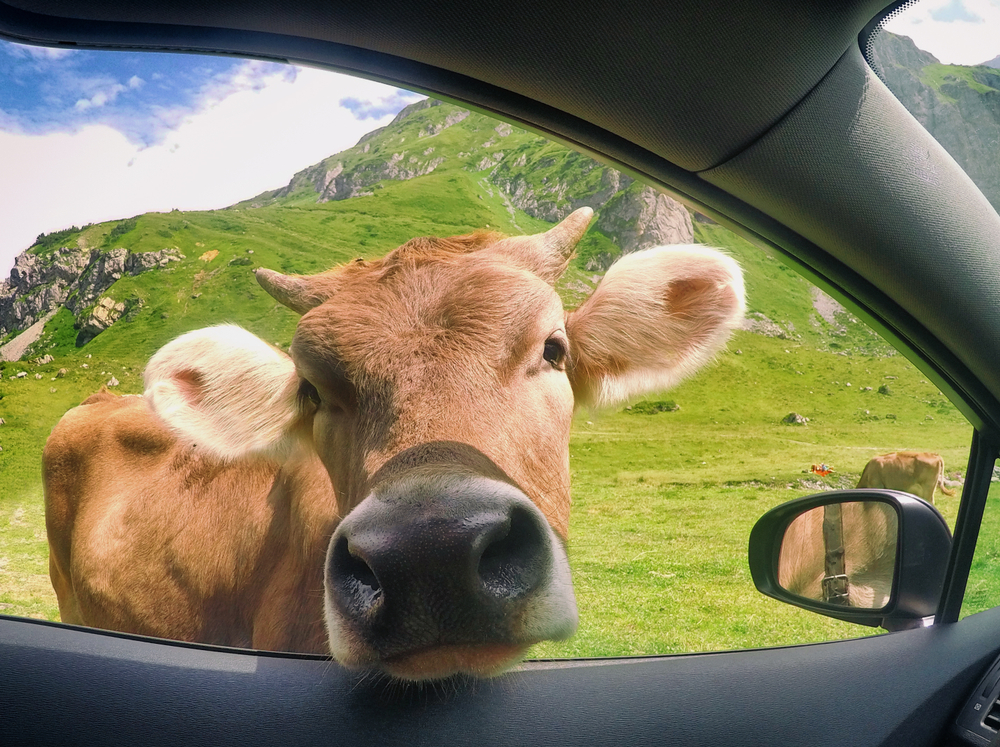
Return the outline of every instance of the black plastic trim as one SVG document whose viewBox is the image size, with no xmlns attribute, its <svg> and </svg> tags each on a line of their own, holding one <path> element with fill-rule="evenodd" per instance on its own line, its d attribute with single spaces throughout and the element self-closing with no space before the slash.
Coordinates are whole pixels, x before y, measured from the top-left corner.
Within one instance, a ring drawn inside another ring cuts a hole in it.
<svg viewBox="0 0 1000 747">
<path fill-rule="evenodd" d="M 948 623 L 958 621 L 989 491 L 995 463 L 1000 453 L 1000 438 L 997 434 L 976 430 L 973 435 L 965 481 L 955 526 L 954 541 L 942 592 L 940 604 L 936 614 L 936 623 Z"/>
<path fill-rule="evenodd" d="M 762 516 L 750 531 L 748 560 L 754 584 L 761 593 L 776 599 L 828 617 L 869 626 L 881 626 L 890 630 L 912 627 L 933 614 L 939 602 L 952 544 L 951 532 L 941 514 L 930 504 L 910 494 L 885 489 L 853 489 L 831 491 L 797 498 L 775 507 Z M 892 507 L 898 519 L 898 539 L 891 592 L 887 603 L 879 609 L 861 609 L 832 604 L 796 595 L 781 587 L 778 581 L 779 560 L 785 534 L 790 524 L 805 512 L 830 505 L 858 501 L 883 503 Z"/>
<path fill-rule="evenodd" d="M 871 58 L 874 40 L 891 18 L 905 10 L 910 6 L 915 4 L 918 0 L 895 0 L 865 26 L 858 37 L 859 48 L 874 73 L 885 83 L 885 80 L 881 70 L 874 65 Z"/>
</svg>

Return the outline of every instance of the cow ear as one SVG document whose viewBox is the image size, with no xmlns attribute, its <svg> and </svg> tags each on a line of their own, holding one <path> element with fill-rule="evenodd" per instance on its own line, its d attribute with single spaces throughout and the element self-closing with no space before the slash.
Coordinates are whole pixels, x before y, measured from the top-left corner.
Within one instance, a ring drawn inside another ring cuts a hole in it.
<svg viewBox="0 0 1000 747">
<path fill-rule="evenodd" d="M 593 294 L 575 311 L 566 316 L 572 359 L 570 378 L 578 404 L 605 406 L 619 403 L 637 395 L 667 389 L 698 370 L 718 352 L 744 317 L 745 305 L 742 273 L 736 261 L 716 250 L 700 246 L 676 246 L 651 249 L 627 255 L 611 268 Z"/>
<path fill-rule="evenodd" d="M 286 455 L 293 439 L 295 427 L 304 415 L 298 397 L 299 381 L 292 358 L 239 327 L 224 325 L 189 332 L 167 344 L 152 357 L 145 370 L 145 396 L 152 409 L 179 438 L 196 446 L 199 450 L 225 460 L 257 455 L 281 459 Z"/>
</svg>

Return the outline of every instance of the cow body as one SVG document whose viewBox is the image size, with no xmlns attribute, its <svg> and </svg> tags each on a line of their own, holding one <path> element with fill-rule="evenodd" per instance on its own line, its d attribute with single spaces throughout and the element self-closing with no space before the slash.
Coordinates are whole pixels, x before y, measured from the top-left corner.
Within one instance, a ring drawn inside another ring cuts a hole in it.
<svg viewBox="0 0 1000 747">
<path fill-rule="evenodd" d="M 944 473 L 943 459 L 937 453 L 923 452 L 895 452 L 872 458 L 865 467 L 858 484 L 857 488 L 874 488 L 900 490 L 917 496 L 933 505 L 936 488 L 949 496 L 955 494 L 945 486 L 943 477 Z"/>
<path fill-rule="evenodd" d="M 577 311 L 565 312 L 553 288 L 593 213 L 583 208 L 543 235 L 509 238 L 488 234 L 411 241 L 380 260 L 360 261 L 308 278 L 257 270 L 257 281 L 277 300 L 303 315 L 287 355 L 235 326 L 189 332 L 161 349 L 147 365 L 144 397 L 94 396 L 60 420 L 45 449 L 46 515 L 53 581 L 64 621 L 183 640 L 331 654 L 342 663 L 416 681 L 462 673 L 492 676 L 520 659 L 531 643 L 570 636 L 578 623 L 566 553 L 570 501 L 568 439 L 575 404 L 608 404 L 673 385 L 711 359 L 743 316 L 741 271 L 732 259 L 703 247 L 662 248 L 630 255 L 612 268 L 592 296 Z"/>
<path fill-rule="evenodd" d="M 338 517 L 328 474 L 314 454 L 302 453 L 281 465 L 263 458 L 223 461 L 180 442 L 139 396 L 120 397 L 106 392 L 94 395 L 66 415 L 55 428 L 45 448 L 46 521 L 50 547 L 50 573 L 63 622 L 167 638 L 284 651 L 323 651 L 327 643 L 322 614 L 323 572 L 321 560 Z"/>
</svg>

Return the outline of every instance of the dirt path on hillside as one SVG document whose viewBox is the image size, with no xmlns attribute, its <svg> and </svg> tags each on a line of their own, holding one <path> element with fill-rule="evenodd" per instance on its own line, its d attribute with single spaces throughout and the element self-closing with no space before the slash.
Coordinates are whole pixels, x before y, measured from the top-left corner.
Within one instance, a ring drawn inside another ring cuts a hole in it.
<svg viewBox="0 0 1000 747">
<path fill-rule="evenodd" d="M 836 320 L 836 314 L 845 312 L 846 310 L 841 304 L 818 288 L 812 285 L 811 291 L 813 307 L 820 316 L 829 324 L 839 326 Z"/>
<path fill-rule="evenodd" d="M 54 310 L 28 328 L 14 339 L 0 347 L 0 361 L 6 361 L 11 362 L 20 360 L 29 345 L 38 340 L 44 329 L 45 324 L 55 315 L 56 311 Z"/>
</svg>

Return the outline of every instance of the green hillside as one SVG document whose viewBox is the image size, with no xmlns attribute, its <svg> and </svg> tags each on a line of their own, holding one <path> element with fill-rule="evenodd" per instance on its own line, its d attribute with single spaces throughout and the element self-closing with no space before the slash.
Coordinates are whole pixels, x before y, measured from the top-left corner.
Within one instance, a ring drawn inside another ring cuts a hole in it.
<svg viewBox="0 0 1000 747">
<path fill-rule="evenodd" d="M 570 545 L 582 621 L 580 634 L 567 643 L 542 645 L 539 656 L 659 653 L 793 643 L 869 632 L 772 602 L 754 591 L 746 565 L 746 540 L 754 520 L 777 503 L 830 486 L 851 486 L 870 455 L 898 449 L 932 450 L 943 454 L 949 472 L 964 472 L 972 429 L 924 376 L 855 319 L 823 298 L 800 276 L 718 225 L 695 220 L 694 239 L 729 251 L 745 268 L 752 331 L 741 331 L 705 371 L 671 392 L 647 397 L 651 403 L 670 400 L 680 406 L 578 413 L 571 446 L 574 499 Z M 185 258 L 135 275 L 125 274 L 99 295 L 123 306 L 123 316 L 83 345 L 78 326 L 93 304 L 75 314 L 64 307 L 46 323 L 43 335 L 18 362 L 0 363 L 0 539 L 0 613 L 58 618 L 47 576 L 47 553 L 41 504 L 40 455 L 47 434 L 64 412 L 115 377 L 118 393 L 140 393 L 142 368 L 154 350 L 183 331 L 234 321 L 282 348 L 290 344 L 297 317 L 263 293 L 251 272 L 260 265 L 288 273 L 313 273 L 356 258 L 379 256 L 417 235 L 455 235 L 486 227 L 512 234 L 543 231 L 556 216 L 589 201 L 610 211 L 625 191 L 641 188 L 612 170 L 522 130 L 446 105 L 420 105 L 404 110 L 396 122 L 292 178 L 289 185 L 222 210 L 146 214 L 42 237 L 31 251 L 42 264 L 60 261 L 63 246 L 84 251 L 125 249 L 132 256 L 172 249 Z M 592 228 L 559 290 L 570 308 L 579 302 L 601 277 L 591 260 L 620 253 L 619 240 Z M 809 465 L 823 461 L 836 469 L 828 479 L 809 474 Z M 939 507 L 953 523 L 958 498 L 940 497 Z M 993 568 L 984 569 L 984 600 L 995 586 Z M 792 411 L 810 420 L 794 427 L 780 422 Z M 54 358 L 41 366 L 31 362 L 44 354 Z"/>
</svg>

